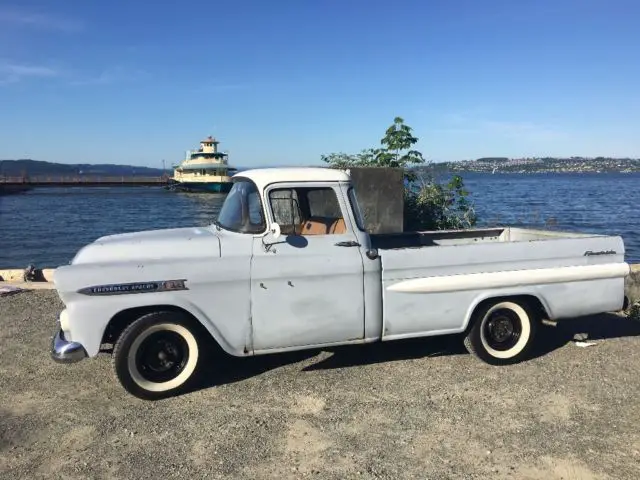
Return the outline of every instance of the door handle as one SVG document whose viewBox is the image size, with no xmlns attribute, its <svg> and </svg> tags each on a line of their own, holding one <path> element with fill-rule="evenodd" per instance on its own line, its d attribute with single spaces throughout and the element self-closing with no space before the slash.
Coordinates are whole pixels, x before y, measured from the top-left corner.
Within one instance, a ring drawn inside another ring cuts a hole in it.
<svg viewBox="0 0 640 480">
<path fill-rule="evenodd" d="M 358 247 L 361 245 L 356 241 L 341 241 L 336 243 L 335 242 L 335 246 L 348 247 Z"/>
</svg>

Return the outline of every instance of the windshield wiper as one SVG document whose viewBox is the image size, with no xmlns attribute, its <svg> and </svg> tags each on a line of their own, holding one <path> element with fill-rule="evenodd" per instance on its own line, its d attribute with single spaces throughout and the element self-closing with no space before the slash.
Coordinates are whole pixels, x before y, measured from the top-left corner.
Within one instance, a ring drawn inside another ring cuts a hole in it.
<svg viewBox="0 0 640 480">
<path fill-rule="evenodd" d="M 219 232 L 222 228 L 217 219 L 215 219 L 214 221 L 213 219 L 213 224 Z"/>
</svg>

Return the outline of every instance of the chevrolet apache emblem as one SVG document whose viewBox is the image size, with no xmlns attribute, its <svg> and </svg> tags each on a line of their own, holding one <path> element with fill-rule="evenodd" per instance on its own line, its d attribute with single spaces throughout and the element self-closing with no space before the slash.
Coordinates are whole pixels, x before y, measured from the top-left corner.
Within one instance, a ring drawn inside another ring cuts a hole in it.
<svg viewBox="0 0 640 480">
<path fill-rule="evenodd" d="M 183 290 L 189 290 L 185 285 L 186 278 L 177 280 L 172 280 L 118 284 L 100 285 L 88 287 L 79 290 L 78 293 L 89 295 L 114 295 L 123 294 L 144 293 Z"/>
</svg>

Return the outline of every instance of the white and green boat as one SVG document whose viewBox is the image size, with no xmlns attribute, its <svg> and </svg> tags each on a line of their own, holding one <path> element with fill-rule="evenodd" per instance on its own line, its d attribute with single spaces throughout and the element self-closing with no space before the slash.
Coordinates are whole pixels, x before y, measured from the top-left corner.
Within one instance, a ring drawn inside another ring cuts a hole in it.
<svg viewBox="0 0 640 480">
<path fill-rule="evenodd" d="M 238 170 L 228 165 L 228 154 L 217 150 L 220 142 L 209 136 L 200 142 L 200 148 L 196 151 L 187 151 L 185 159 L 179 164 L 173 166 L 174 172 L 170 185 L 172 189 L 193 192 L 228 193 L 232 186 L 231 177 Z"/>
</svg>

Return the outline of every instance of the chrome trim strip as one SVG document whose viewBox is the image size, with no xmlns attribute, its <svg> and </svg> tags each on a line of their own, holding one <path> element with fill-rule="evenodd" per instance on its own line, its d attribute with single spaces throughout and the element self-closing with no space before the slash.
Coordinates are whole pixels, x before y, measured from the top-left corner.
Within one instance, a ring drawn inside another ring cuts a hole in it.
<svg viewBox="0 0 640 480">
<path fill-rule="evenodd" d="M 386 288 L 387 291 L 410 293 L 440 293 L 484 289 L 514 287 L 581 281 L 615 278 L 622 278 L 629 274 L 629 265 L 625 263 L 608 264 L 534 269 L 462 274 L 408 279 L 397 281 Z"/>
</svg>

